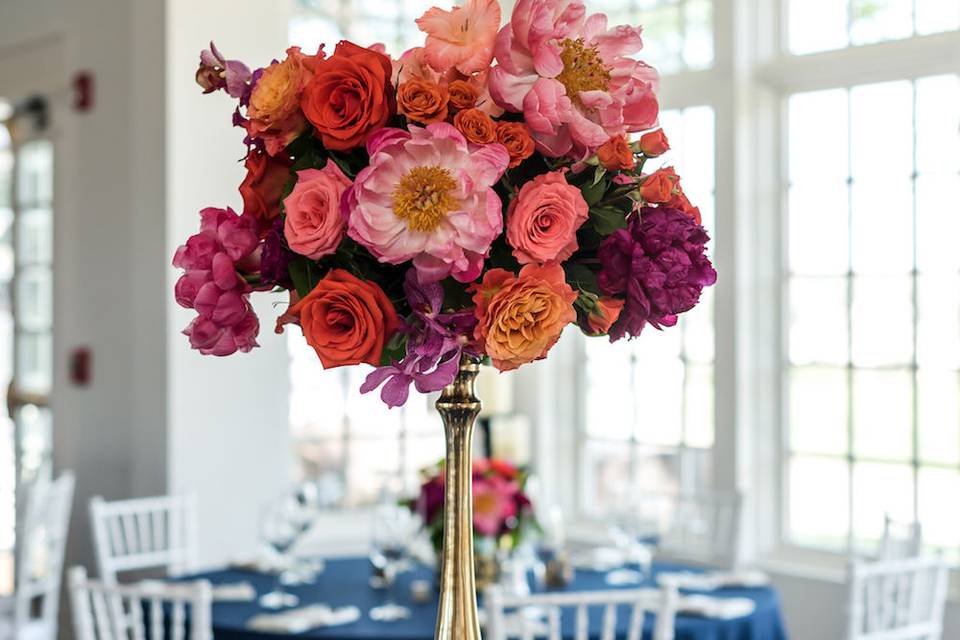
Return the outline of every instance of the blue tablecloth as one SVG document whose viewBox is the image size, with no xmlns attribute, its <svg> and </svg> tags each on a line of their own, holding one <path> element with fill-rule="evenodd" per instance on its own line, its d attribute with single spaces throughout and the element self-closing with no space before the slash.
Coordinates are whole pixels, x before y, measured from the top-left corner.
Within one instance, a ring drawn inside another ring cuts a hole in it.
<svg viewBox="0 0 960 640">
<path fill-rule="evenodd" d="M 289 588 L 300 597 L 302 604 L 323 603 L 333 606 L 356 605 L 364 612 L 360 620 L 348 625 L 314 630 L 301 635 L 326 640 L 432 640 L 437 609 L 435 602 L 418 606 L 411 601 L 409 584 L 412 579 L 432 579 L 432 571 L 421 569 L 402 574 L 393 590 L 394 600 L 411 608 L 413 613 L 409 619 L 387 623 L 372 621 L 368 615 L 370 608 L 384 601 L 384 593 L 369 587 L 370 567 L 365 558 L 327 560 L 326 568 L 315 584 Z M 756 601 L 756 611 L 750 616 L 733 620 L 715 620 L 679 614 L 676 621 L 676 640 L 786 640 L 787 636 L 782 621 L 778 594 L 771 588 L 730 588 L 711 592 L 714 596 L 747 597 Z M 214 604 L 213 615 L 215 640 L 268 640 L 275 636 L 245 629 L 247 619 L 264 611 L 254 602 L 219 602 Z M 208 579 L 215 584 L 250 581 L 260 594 L 270 589 L 272 577 L 241 570 L 224 570 L 201 574 L 191 577 Z M 566 589 L 573 591 L 611 589 L 602 573 L 578 570 L 575 581 Z M 601 611 L 591 612 L 591 638 L 599 635 Z M 652 637 L 653 616 L 647 616 L 643 638 Z M 653 571 L 685 569 L 676 565 L 656 564 Z M 621 637 L 625 637 L 628 615 L 619 615 Z M 564 620 L 570 627 L 564 635 L 573 638 L 572 620 Z"/>
</svg>

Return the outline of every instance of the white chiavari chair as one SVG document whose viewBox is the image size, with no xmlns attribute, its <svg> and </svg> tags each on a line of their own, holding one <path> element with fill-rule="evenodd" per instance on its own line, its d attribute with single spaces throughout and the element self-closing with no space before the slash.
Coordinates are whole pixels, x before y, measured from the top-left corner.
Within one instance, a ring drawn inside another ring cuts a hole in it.
<svg viewBox="0 0 960 640">
<path fill-rule="evenodd" d="M 68 575 L 75 637 L 80 640 L 212 640 L 212 587 L 208 581 L 163 584 L 154 582 L 141 584 L 109 585 L 101 581 L 89 581 L 84 567 L 72 567 Z"/>
<path fill-rule="evenodd" d="M 898 560 L 916 557 L 920 555 L 922 548 L 922 530 L 920 522 L 900 522 L 892 519 L 889 515 L 885 513 L 883 534 L 880 545 L 878 559 L 883 560 Z"/>
<path fill-rule="evenodd" d="M 657 553 L 659 559 L 674 560 L 719 567 L 730 568 L 737 564 L 741 513 L 741 497 L 738 493 L 714 492 L 670 494 L 644 493 L 638 499 L 638 517 L 657 538 Z"/>
<path fill-rule="evenodd" d="M 4 640 L 54 640 L 57 636 L 57 626 L 62 569 L 75 484 L 74 473 L 67 471 L 54 481 L 36 480 L 25 493 L 25 508 L 23 512 L 22 525 L 17 528 L 16 551 L 16 573 L 15 592 L 9 603 L 1 607 L 5 611 L 0 616 L 0 637 Z"/>
<path fill-rule="evenodd" d="M 601 640 L 614 640 L 617 636 L 618 609 L 625 607 L 630 611 L 627 629 L 626 640 L 641 640 L 645 613 L 655 614 L 654 640 L 673 640 L 675 619 L 679 598 L 676 586 L 664 585 L 658 589 L 617 590 L 582 592 L 542 593 L 519 595 L 507 594 L 497 587 L 489 588 L 483 597 L 487 624 L 484 636 L 487 640 L 534 639 L 562 640 L 561 628 L 564 611 L 572 611 L 574 616 L 575 640 L 586 640 L 590 637 L 589 622 L 590 611 L 600 609 L 602 617 Z M 546 621 L 533 616 L 529 612 L 543 613 Z"/>
<path fill-rule="evenodd" d="M 943 619 L 948 587 L 948 564 L 940 557 L 916 557 L 907 559 L 884 561 L 855 561 L 850 564 L 848 607 L 848 625 L 847 640 L 940 640 L 942 636 Z"/>
<path fill-rule="evenodd" d="M 90 512 L 99 577 L 107 584 L 116 584 L 118 573 L 164 567 L 169 575 L 180 575 L 195 569 L 197 561 L 197 515 L 195 497 L 190 495 L 152 497 L 108 502 L 98 495 L 90 500 Z"/>
</svg>

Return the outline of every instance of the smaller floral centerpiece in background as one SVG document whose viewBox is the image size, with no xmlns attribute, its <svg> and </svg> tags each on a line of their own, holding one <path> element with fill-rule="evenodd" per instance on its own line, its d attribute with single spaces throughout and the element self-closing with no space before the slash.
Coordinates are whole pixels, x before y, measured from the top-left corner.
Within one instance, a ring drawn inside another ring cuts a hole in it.
<svg viewBox="0 0 960 640">
<path fill-rule="evenodd" d="M 534 516 L 533 506 L 526 492 L 526 486 L 529 475 L 526 470 L 502 459 L 490 458 L 473 460 L 473 527 L 475 548 L 487 555 L 493 550 L 513 551 L 530 535 L 539 529 Z M 444 462 L 421 471 L 422 483 L 419 495 L 407 503 L 408 507 L 423 518 L 432 546 L 439 557 L 443 540 Z"/>
</svg>

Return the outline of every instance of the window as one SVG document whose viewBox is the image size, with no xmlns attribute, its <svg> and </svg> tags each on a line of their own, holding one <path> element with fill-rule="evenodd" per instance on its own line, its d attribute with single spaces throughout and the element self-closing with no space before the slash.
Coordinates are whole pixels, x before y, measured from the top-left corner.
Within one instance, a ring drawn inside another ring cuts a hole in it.
<svg viewBox="0 0 960 640">
<path fill-rule="evenodd" d="M 600 338 L 584 338 L 586 361 L 583 410 L 581 507 L 586 511 L 602 511 L 619 504 L 633 488 L 669 492 L 701 490 L 711 485 L 714 426 L 714 382 L 713 289 L 707 288 L 698 307 L 682 316 L 678 326 L 659 332 L 649 327 L 639 339 L 612 344 Z M 700 206 L 706 227 L 713 235 L 714 167 L 714 113 L 711 107 L 701 106 L 661 113 L 661 120 L 673 149 L 649 169 L 654 170 L 659 165 L 676 165 L 692 201 Z"/>
<path fill-rule="evenodd" d="M 789 49 L 796 55 L 843 48 L 852 45 L 861 45 L 953 30 L 960 26 L 960 4 L 951 0 L 789 0 Z"/>
<path fill-rule="evenodd" d="M 788 342 L 789 452 L 787 531 L 791 543 L 837 549 L 871 549 L 880 538 L 884 514 L 905 521 L 917 519 L 923 523 L 925 542 L 960 556 L 960 522 L 948 508 L 960 490 L 960 257 L 955 241 L 960 231 L 957 203 L 960 199 L 960 76 L 946 75 L 793 94 L 788 101 L 789 338 Z"/>
<path fill-rule="evenodd" d="M 437 3 L 433 0 L 311 0 L 297 0 L 298 11 L 289 24 L 289 38 L 292 44 L 301 46 L 305 51 L 314 51 L 320 43 L 326 43 L 326 52 L 331 54 L 336 43 L 343 38 L 348 38 L 364 46 L 376 43 L 384 43 L 391 54 L 398 55 L 410 47 L 422 43 L 423 35 L 418 29 L 415 20 Z"/>
</svg>

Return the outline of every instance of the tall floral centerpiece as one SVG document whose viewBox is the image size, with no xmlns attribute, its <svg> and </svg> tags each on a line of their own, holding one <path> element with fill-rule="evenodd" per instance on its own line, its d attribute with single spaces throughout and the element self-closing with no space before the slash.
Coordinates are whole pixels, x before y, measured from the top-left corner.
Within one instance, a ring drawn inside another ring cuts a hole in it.
<svg viewBox="0 0 960 640">
<path fill-rule="evenodd" d="M 197 313 L 184 331 L 192 347 L 204 354 L 223 356 L 256 348 L 260 323 L 249 302 L 253 291 L 287 291 L 291 300 L 276 320 L 276 331 L 297 324 L 325 368 L 363 364 L 374 366 L 361 391 L 376 390 L 390 408 L 405 404 L 412 384 L 418 392 L 443 391 L 437 403 L 447 433 L 443 557 L 437 638 L 478 638 L 472 552 L 470 449 L 473 423 L 481 405 L 472 392 L 478 364 L 485 359 L 502 372 L 545 357 L 568 325 L 614 341 L 673 326 L 717 277 L 704 251 L 708 238 L 672 167 L 644 171 L 646 162 L 668 151 L 667 135 L 658 126 L 657 73 L 634 56 L 643 48 L 640 27 L 608 25 L 605 14 L 588 14 L 581 0 L 520 0 L 504 26 L 497 0 L 469 0 L 453 9 L 432 8 L 416 21 L 426 40 L 394 60 L 377 43 L 365 47 L 345 40 L 312 53 L 291 46 L 281 58 L 255 70 L 211 47 L 201 53 L 196 79 L 206 93 L 223 91 L 238 102 L 232 122 L 243 130 L 245 177 L 239 188 L 243 209 L 205 207 L 200 213 L 200 229 L 177 250 L 172 264 L 184 271 L 174 288 L 177 303 Z"/>
</svg>

